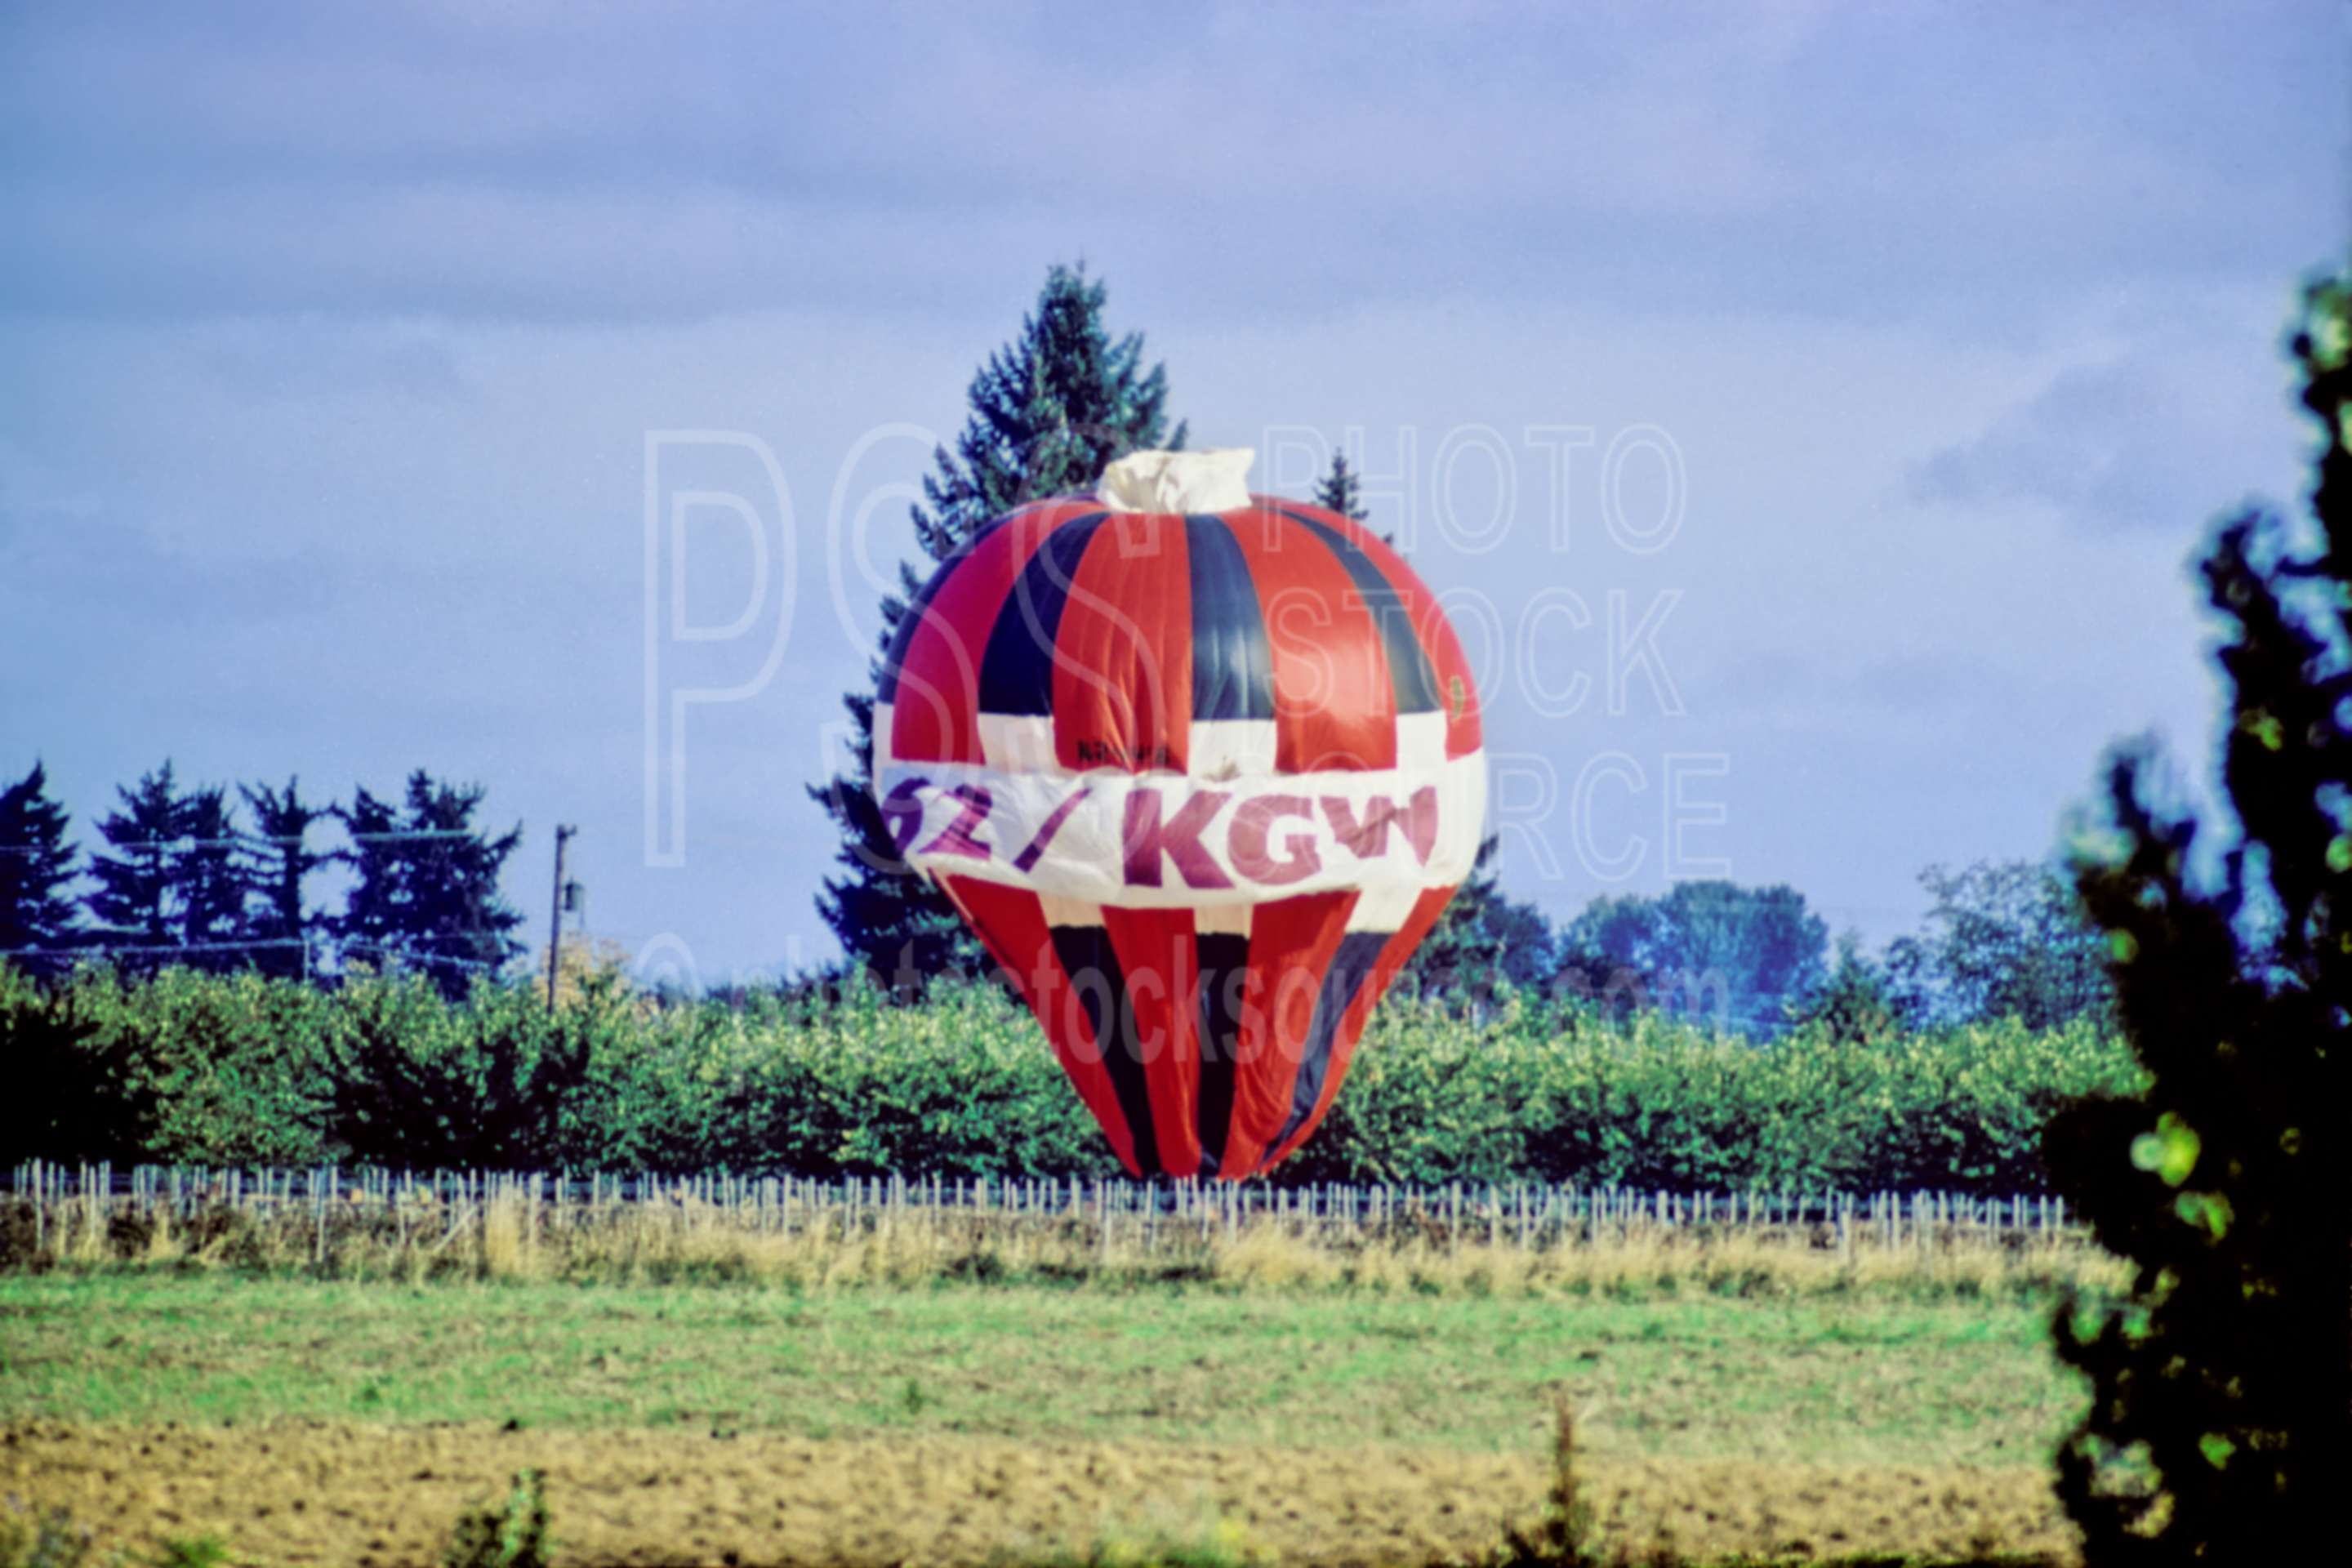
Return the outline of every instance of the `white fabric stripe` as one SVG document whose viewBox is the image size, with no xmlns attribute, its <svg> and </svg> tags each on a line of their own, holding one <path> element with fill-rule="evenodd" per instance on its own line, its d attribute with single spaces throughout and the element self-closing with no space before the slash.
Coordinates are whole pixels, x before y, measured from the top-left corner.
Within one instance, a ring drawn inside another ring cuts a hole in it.
<svg viewBox="0 0 2352 1568">
<path fill-rule="evenodd" d="M 1194 928 L 1196 935 L 1210 934 L 1249 935 L 1251 928 L 1251 919 L 1255 904 L 1198 906 L 1194 912 Z"/>
<path fill-rule="evenodd" d="M 1485 835 L 1485 811 L 1488 777 L 1483 748 L 1462 757 L 1443 760 L 1441 776 L 1461 779 L 1465 808 L 1441 818 L 1439 838 L 1428 865 L 1424 887 L 1460 887 L 1470 876 Z"/>
<path fill-rule="evenodd" d="M 1270 775 L 1275 773 L 1278 738 L 1274 720 L 1223 720 L 1192 722 L 1188 732 L 1188 776 L 1205 781 Z"/>
<path fill-rule="evenodd" d="M 1006 773 L 1038 773 L 1057 772 L 1051 715 L 1013 715 L 982 712 L 976 716 L 982 750 L 988 767 Z"/>
<path fill-rule="evenodd" d="M 1395 932 L 1403 927 L 1423 889 L 1412 886 L 1384 886 L 1366 889 L 1360 893 L 1347 920 L 1345 929 L 1349 931 Z"/>
<path fill-rule="evenodd" d="M 1446 715 L 1442 711 L 1400 714 L 1396 721 L 1398 769 L 1406 772 L 1441 769 L 1446 760 Z"/>
<path fill-rule="evenodd" d="M 1040 904 L 1045 922 L 1049 927 L 1099 927 L 1107 924 L 1099 904 L 1041 894 Z"/>
</svg>

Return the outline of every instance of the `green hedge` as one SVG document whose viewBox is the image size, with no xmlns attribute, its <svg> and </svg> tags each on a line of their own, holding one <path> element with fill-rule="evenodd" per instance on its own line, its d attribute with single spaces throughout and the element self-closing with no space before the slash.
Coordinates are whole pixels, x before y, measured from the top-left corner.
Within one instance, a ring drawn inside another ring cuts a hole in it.
<svg viewBox="0 0 2352 1568">
<path fill-rule="evenodd" d="M 0 1038 L 20 1090 L 0 1105 L 0 1155 L 222 1163 L 381 1163 L 400 1165 L 971 1174 L 1113 1173 L 1115 1166 L 1026 1014 L 989 986 L 942 988 L 922 1006 L 896 1006 L 860 988 L 843 997 L 760 995 L 741 1005 L 657 1004 L 604 980 L 551 1016 L 532 988 L 486 984 L 455 1005 L 415 977 L 361 977 L 330 992 L 248 974 L 214 977 L 179 969 L 135 982 L 89 970 L 52 992 L 0 968 Z M 1763 1046 L 1651 1017 L 1612 1026 L 1572 1007 L 1507 1001 L 1475 1022 L 1433 1003 L 1389 1000 L 1378 1011 L 1328 1122 L 1276 1179 L 1436 1183 L 1526 1177 L 1683 1187 L 1928 1187 L 2031 1193 L 2044 1186 L 2039 1133 L 2053 1108 L 2077 1096 L 2136 1091 L 2139 1071 L 2123 1043 L 2085 1026 L 2040 1033 L 2005 1023 L 1856 1045 L 1804 1030 Z"/>
</svg>

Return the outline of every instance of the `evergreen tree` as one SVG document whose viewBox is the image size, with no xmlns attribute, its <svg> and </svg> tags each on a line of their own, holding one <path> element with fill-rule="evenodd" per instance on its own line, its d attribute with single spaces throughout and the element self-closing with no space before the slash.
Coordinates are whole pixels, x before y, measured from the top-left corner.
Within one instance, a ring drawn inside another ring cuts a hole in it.
<svg viewBox="0 0 2352 1568">
<path fill-rule="evenodd" d="M 241 847 L 234 810 L 222 785 L 195 788 L 182 799 L 179 819 L 183 839 L 173 868 L 178 940 L 187 949 L 181 959 L 192 967 L 217 972 L 245 966 L 254 955 L 237 945 L 246 935 L 247 885 L 239 862 Z"/>
<path fill-rule="evenodd" d="M 18 954 L 0 961 L 34 975 L 61 973 L 68 961 L 58 953 L 79 939 L 75 901 L 64 891 L 75 878 L 77 851 L 66 839 L 69 814 L 47 795 L 45 767 L 37 760 L 26 776 L 0 792 L 0 952 Z"/>
<path fill-rule="evenodd" d="M 320 914 L 304 903 L 304 882 L 331 858 L 310 850 L 305 839 L 312 826 L 331 815 L 331 809 L 301 800 L 297 779 L 291 777 L 282 791 L 265 785 L 240 785 L 240 792 L 254 819 L 254 826 L 239 870 L 247 892 L 247 930 L 257 942 L 309 942 L 321 923 Z M 290 978 L 309 973 L 308 947 L 256 946 L 252 953 L 255 963 L 270 974 Z"/>
<path fill-rule="evenodd" d="M 185 806 L 168 758 L 160 768 L 142 775 L 134 789 L 118 786 L 119 807 L 100 821 L 99 830 L 117 854 L 94 854 L 89 873 L 98 886 L 85 897 L 85 906 L 108 946 L 164 949 L 177 942 L 182 907 L 178 897 L 177 872 L 185 825 Z"/>
<path fill-rule="evenodd" d="M 397 805 L 358 785 L 351 804 L 330 808 L 342 821 L 350 839 L 350 846 L 331 857 L 351 868 L 355 879 L 344 900 L 343 910 L 329 923 L 345 956 L 380 968 L 398 959 L 400 942 L 407 928 L 408 881 Z"/>
<path fill-rule="evenodd" d="M 1335 450 L 1330 469 L 1316 485 L 1313 499 L 1316 504 L 1361 523 L 1369 522 L 1370 513 L 1362 499 L 1360 475 L 1349 463 L 1344 450 Z M 1381 536 L 1384 542 L 1394 548 L 1396 542 L 1393 531 L 1383 531 Z"/>
<path fill-rule="evenodd" d="M 2134 1267 L 2124 1300 L 2069 1300 L 2053 1324 L 2059 1355 L 2089 1376 L 2091 1405 L 2060 1451 L 2060 1491 L 2095 1564 L 2298 1562 L 2334 1530 L 2348 1431 L 2347 1192 L 2352 1192 L 2352 731 L 2345 703 L 2352 689 L 2352 275 L 2312 287 L 2293 349 L 2323 441 L 2307 535 L 2259 510 L 2227 521 L 2201 564 L 2210 604 L 2229 627 L 2219 658 L 2231 690 L 2222 776 L 2237 830 L 2215 884 L 2190 873 L 2194 820 L 2163 806 L 2149 782 L 2149 750 L 2125 748 L 2109 763 L 2106 830 L 2086 836 L 2077 877 L 2084 905 L 2107 935 L 2121 1022 L 2153 1081 L 2143 1098 L 2082 1105 L 2053 1121 L 2045 1143 L 2053 1171 L 2106 1248 Z"/>
<path fill-rule="evenodd" d="M 239 967 L 251 954 L 237 945 L 245 936 L 246 882 L 238 862 L 237 826 L 224 787 L 205 786 L 182 792 L 168 759 L 160 768 L 142 776 L 135 789 L 117 789 L 121 806 L 100 822 L 100 832 L 118 854 L 93 856 L 91 874 L 99 886 L 84 900 L 106 946 L 158 950 L 156 960 L 216 971 Z"/>
<path fill-rule="evenodd" d="M 1313 498 L 1316 504 L 1359 522 L 1368 521 L 1369 512 L 1362 505 L 1360 477 L 1349 467 L 1344 449 L 1334 453 L 1330 469 L 1316 486 Z"/>
<path fill-rule="evenodd" d="M 880 652 L 886 653 L 932 564 L 946 561 L 988 521 L 1033 498 L 1092 490 L 1107 463 L 1129 451 L 1182 446 L 1184 428 L 1167 437 L 1165 368 L 1144 368 L 1141 334 L 1113 339 L 1104 323 L 1105 286 L 1080 269 L 1055 266 L 1019 336 L 990 357 L 969 386 L 970 416 L 952 454 L 940 448 L 923 485 L 927 504 L 911 510 L 917 539 L 927 558 L 924 572 L 902 563 L 899 592 L 883 600 Z M 916 992 L 935 973 L 982 973 L 988 962 L 942 895 L 900 861 L 868 788 L 872 757 L 873 684 L 881 675 L 878 653 L 866 687 L 846 694 L 855 757 L 851 769 L 809 793 L 833 818 L 844 842 L 837 857 L 843 874 L 827 879 L 817 908 L 846 952 L 896 991 Z"/>
<path fill-rule="evenodd" d="M 442 784 L 420 768 L 410 774 L 399 807 L 358 787 L 350 807 L 337 807 L 353 843 L 338 857 L 352 867 L 359 879 L 334 930 L 348 957 L 380 967 L 399 963 L 423 969 L 451 999 L 462 997 L 477 977 L 496 973 L 522 950 L 511 934 L 523 916 L 502 900 L 498 884 L 504 864 L 521 840 L 520 825 L 494 838 L 475 826 L 473 818 L 486 793 L 481 786 Z"/>
<path fill-rule="evenodd" d="M 502 968 L 524 949 L 511 934 L 524 917 L 502 899 L 499 883 L 504 865 L 522 840 L 520 822 L 495 839 L 475 826 L 473 819 L 486 792 L 479 784 L 457 786 L 435 782 L 420 768 L 407 781 L 404 831 L 415 836 L 407 841 L 411 925 L 404 938 L 410 952 L 425 954 L 445 991 L 467 989 L 473 974 Z"/>
</svg>

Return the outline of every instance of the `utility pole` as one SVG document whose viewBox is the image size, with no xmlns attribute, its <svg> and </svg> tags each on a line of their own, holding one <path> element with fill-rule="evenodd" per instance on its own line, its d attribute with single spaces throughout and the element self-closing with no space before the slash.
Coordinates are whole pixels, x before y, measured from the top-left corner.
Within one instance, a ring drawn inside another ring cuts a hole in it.
<svg viewBox="0 0 2352 1568">
<path fill-rule="evenodd" d="M 547 1005 L 551 1012 L 555 1006 L 564 891 L 564 861 L 568 839 L 577 832 L 576 826 L 560 824 L 555 830 L 550 950 L 547 974 Z"/>
</svg>

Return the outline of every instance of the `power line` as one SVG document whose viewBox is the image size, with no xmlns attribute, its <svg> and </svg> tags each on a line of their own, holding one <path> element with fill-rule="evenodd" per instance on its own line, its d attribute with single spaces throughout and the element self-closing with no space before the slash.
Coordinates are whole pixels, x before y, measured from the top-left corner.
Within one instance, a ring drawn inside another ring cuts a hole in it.
<svg viewBox="0 0 2352 1568">
<path fill-rule="evenodd" d="M 189 943 L 179 942 L 140 945 L 98 945 L 66 948 L 23 948 L 0 950 L 0 957 L 77 957 L 135 954 L 163 956 L 191 952 L 241 951 L 257 948 L 308 947 L 306 940 L 287 938 Z"/>
<path fill-rule="evenodd" d="M 441 829 L 437 830 L 394 830 L 362 832 L 349 830 L 345 836 L 358 842 L 398 841 L 427 839 L 476 838 L 485 835 L 467 829 Z M 288 841 L 283 835 L 270 840 L 279 842 Z"/>
<path fill-rule="evenodd" d="M 305 836 L 242 834 L 229 838 L 175 837 L 122 841 L 107 840 L 106 848 L 128 850 L 164 847 L 241 847 L 257 844 L 301 845 Z M 481 835 L 468 829 L 350 831 L 344 836 L 355 842 L 364 843 L 478 838 Z M 45 853 L 55 847 L 78 848 L 81 846 L 0 845 L 0 853 L 31 856 Z"/>
<path fill-rule="evenodd" d="M 99 944 L 73 947 L 37 947 L 0 949 L 0 957 L 47 957 L 79 958 L 126 955 L 169 958 L 181 953 L 313 947 L 312 940 L 297 938 L 255 939 L 220 942 L 142 944 Z M 495 971 L 502 965 L 474 960 L 421 952 L 383 943 L 355 941 L 326 943 L 338 952 L 370 952 L 420 965 L 443 964 L 484 971 Z"/>
<path fill-rule="evenodd" d="M 480 961 L 418 952 L 381 943 L 351 941 L 337 943 L 338 952 L 367 951 L 417 964 L 443 964 L 486 972 L 495 972 L 505 965 Z"/>
</svg>

